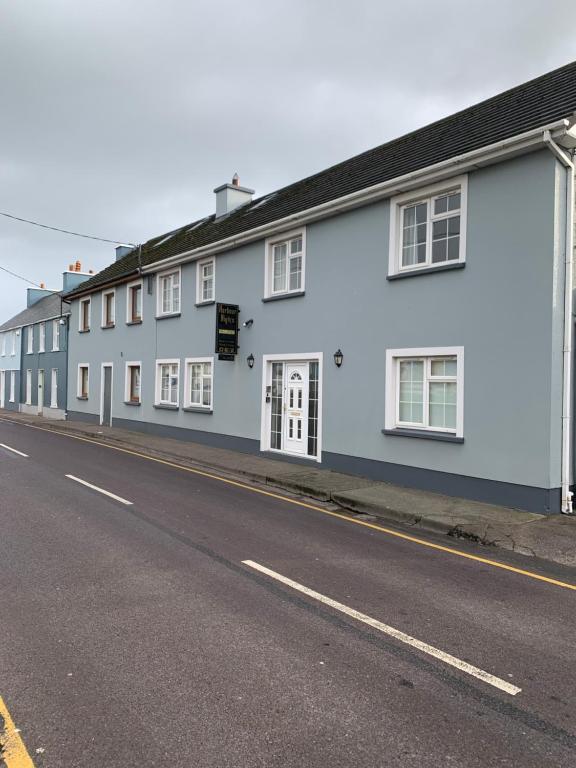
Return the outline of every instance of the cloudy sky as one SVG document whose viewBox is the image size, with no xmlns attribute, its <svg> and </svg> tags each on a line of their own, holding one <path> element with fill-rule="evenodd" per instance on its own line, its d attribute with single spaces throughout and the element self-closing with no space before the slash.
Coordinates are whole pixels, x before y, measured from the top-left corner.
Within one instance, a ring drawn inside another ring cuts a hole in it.
<svg viewBox="0 0 576 768">
<path fill-rule="evenodd" d="M 401 0 L 165 0 L 0 0 L 0 211 L 73 230 L 137 243 L 214 211 L 213 188 L 239 172 L 241 183 L 263 194 L 556 67 L 576 59 L 576 4 L 571 0 Z M 0 217 L 0 265 L 53 288 L 60 288 L 62 270 L 75 259 L 97 271 L 114 259 L 113 246 L 53 233 Z M 27 284 L 0 271 L 0 323 L 22 309 Z"/>
</svg>

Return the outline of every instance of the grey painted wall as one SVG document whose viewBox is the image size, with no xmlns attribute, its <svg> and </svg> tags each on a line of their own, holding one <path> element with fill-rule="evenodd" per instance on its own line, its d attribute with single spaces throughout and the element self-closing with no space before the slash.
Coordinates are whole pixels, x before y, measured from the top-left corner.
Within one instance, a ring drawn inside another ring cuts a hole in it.
<svg viewBox="0 0 576 768">
<path fill-rule="evenodd" d="M 58 373 L 57 392 L 57 408 L 63 415 L 66 409 L 67 393 L 67 318 L 65 317 L 65 324 L 60 325 L 59 351 L 52 352 L 53 338 L 53 330 L 52 319 L 46 320 L 45 352 L 39 352 L 39 323 L 24 327 L 22 335 L 22 353 L 20 393 L 21 410 L 29 411 L 36 413 L 38 404 L 38 369 L 44 370 L 44 408 L 47 416 L 51 415 L 50 408 L 52 394 L 51 387 L 51 375 L 52 369 L 57 369 Z M 31 406 L 26 407 L 26 382 L 27 370 L 32 370 L 32 389 Z M 34 338 L 32 354 L 27 354 L 27 335 L 29 326 L 33 328 Z"/>
<path fill-rule="evenodd" d="M 195 307 L 195 263 L 182 267 L 182 317 L 155 321 L 155 295 L 148 295 L 144 282 L 143 325 L 126 326 L 126 286 L 116 289 L 116 329 L 101 330 L 101 294 L 92 297 L 92 328 L 89 334 L 78 334 L 78 301 L 72 306 L 68 408 L 80 415 L 100 412 L 100 363 L 114 362 L 114 417 L 260 440 L 262 354 L 324 352 L 323 409 L 323 451 L 404 466 L 547 489 L 560 485 L 560 421 L 563 270 L 559 237 L 563 176 L 550 152 L 541 151 L 469 174 L 466 268 L 387 282 L 388 262 L 389 204 L 385 201 L 307 226 L 306 295 L 263 304 L 265 249 L 262 241 L 216 257 L 216 299 L 241 305 L 241 321 L 254 318 L 254 326 L 241 331 L 239 355 L 235 363 L 215 361 L 214 410 L 212 415 L 153 409 L 155 359 L 181 358 L 180 395 L 184 384 L 183 358 L 214 355 L 215 306 Z M 384 435 L 385 352 L 387 348 L 463 345 L 465 349 L 464 445 Z M 124 406 L 124 366 L 127 361 L 143 362 L 142 406 Z M 90 395 L 87 401 L 76 400 L 77 365 L 90 363 Z M 336 369 L 331 356 L 340 347 L 345 355 L 342 369 Z M 244 360 L 252 352 L 257 363 L 251 371 Z"/>
</svg>

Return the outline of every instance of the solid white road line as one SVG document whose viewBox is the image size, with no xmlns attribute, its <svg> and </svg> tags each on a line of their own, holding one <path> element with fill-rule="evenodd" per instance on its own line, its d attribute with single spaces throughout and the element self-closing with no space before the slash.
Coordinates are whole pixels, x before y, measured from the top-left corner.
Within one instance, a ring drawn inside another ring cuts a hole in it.
<svg viewBox="0 0 576 768">
<path fill-rule="evenodd" d="M 28 457 L 28 454 L 26 454 L 20 451 L 5 444 L 1 443 L 0 442 L 0 447 L 26 458 Z"/>
<path fill-rule="evenodd" d="M 243 560 L 244 564 L 300 592 L 382 632 L 410 646 L 468 674 L 513 696 L 519 693 L 522 689 L 508 682 L 415 638 L 408 635 L 401 631 L 383 623 L 319 593 L 255 562 L 250 560 Z"/>
<path fill-rule="evenodd" d="M 131 505 L 134 503 L 110 492 L 79 478 L 69 474 L 67 474 L 66 477 L 103 494 L 120 502 L 126 505 Z"/>
</svg>

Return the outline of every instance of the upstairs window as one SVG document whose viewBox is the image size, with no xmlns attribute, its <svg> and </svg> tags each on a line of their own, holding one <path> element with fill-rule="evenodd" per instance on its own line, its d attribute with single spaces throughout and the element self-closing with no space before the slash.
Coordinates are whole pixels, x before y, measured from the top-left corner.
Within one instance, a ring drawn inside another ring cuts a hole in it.
<svg viewBox="0 0 576 768">
<path fill-rule="evenodd" d="M 213 302 L 215 299 L 215 259 L 208 259 L 197 263 L 197 294 L 196 299 L 197 303 Z"/>
<path fill-rule="evenodd" d="M 110 328 L 115 326 L 115 290 L 103 292 L 102 297 L 102 320 L 101 324 L 103 328 Z"/>
<path fill-rule="evenodd" d="M 17 335 L 21 332 L 19 331 L 12 331 L 12 342 L 11 355 L 14 356 L 16 355 L 16 349 Z"/>
<path fill-rule="evenodd" d="M 4 356 L 6 355 L 6 350 L 7 334 L 2 334 L 1 341 L 1 355 Z"/>
<path fill-rule="evenodd" d="M 270 297 L 302 292 L 304 288 L 305 264 L 305 230 L 289 234 L 281 239 L 271 239 L 267 241 L 266 280 L 266 296 Z"/>
<path fill-rule="evenodd" d="M 90 330 L 91 314 L 91 302 L 90 298 L 80 300 L 79 315 L 79 332 L 86 332 Z"/>
<path fill-rule="evenodd" d="M 33 352 L 33 345 L 34 331 L 33 326 L 28 326 L 26 330 L 27 332 L 27 354 L 32 354 Z"/>
<path fill-rule="evenodd" d="M 52 351 L 60 351 L 60 319 L 56 319 L 52 321 Z"/>
<path fill-rule="evenodd" d="M 140 323 L 142 320 L 142 282 L 131 284 L 127 286 L 127 323 Z"/>
<path fill-rule="evenodd" d="M 400 196 L 391 200 L 390 207 L 390 267 L 389 271 L 391 275 L 458 264 L 465 261 L 465 237 L 467 184 L 465 177 L 441 186 L 432 187 L 420 192 Z"/>
<path fill-rule="evenodd" d="M 178 314 L 180 311 L 180 269 L 171 272 L 162 274 L 158 276 L 158 311 L 157 313 L 159 317 L 169 315 Z"/>
<path fill-rule="evenodd" d="M 46 330 L 45 323 L 39 323 L 39 352 L 41 353 L 45 352 L 45 340 Z"/>
</svg>

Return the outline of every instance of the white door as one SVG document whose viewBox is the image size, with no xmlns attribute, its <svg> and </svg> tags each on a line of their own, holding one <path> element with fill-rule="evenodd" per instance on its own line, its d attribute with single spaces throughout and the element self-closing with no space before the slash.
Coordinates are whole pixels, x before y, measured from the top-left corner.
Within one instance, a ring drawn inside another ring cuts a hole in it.
<svg viewBox="0 0 576 768">
<path fill-rule="evenodd" d="M 58 369 L 51 369 L 51 384 L 50 407 L 53 408 L 57 408 L 58 404 L 58 394 L 57 390 L 58 386 Z"/>
<path fill-rule="evenodd" d="M 307 455 L 308 392 L 308 364 L 295 364 L 287 363 L 285 367 L 284 388 L 284 419 L 283 450 L 287 453 L 299 455 Z"/>
<path fill-rule="evenodd" d="M 38 415 L 42 415 L 43 411 L 44 399 L 44 370 L 40 369 L 38 371 L 38 379 L 37 390 L 38 398 L 37 396 L 38 410 Z"/>
<path fill-rule="evenodd" d="M 5 408 L 6 375 L 6 371 L 0 371 L 0 408 Z"/>
</svg>

